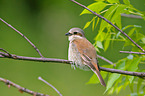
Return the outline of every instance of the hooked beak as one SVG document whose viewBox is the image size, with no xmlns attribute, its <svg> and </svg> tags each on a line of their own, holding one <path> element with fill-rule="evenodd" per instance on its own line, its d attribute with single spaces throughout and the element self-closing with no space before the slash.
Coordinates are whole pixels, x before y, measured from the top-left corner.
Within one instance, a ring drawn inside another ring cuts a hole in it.
<svg viewBox="0 0 145 96">
<path fill-rule="evenodd" d="M 67 36 L 71 36 L 72 34 L 68 32 L 69 33 L 64 34 Z"/>
</svg>

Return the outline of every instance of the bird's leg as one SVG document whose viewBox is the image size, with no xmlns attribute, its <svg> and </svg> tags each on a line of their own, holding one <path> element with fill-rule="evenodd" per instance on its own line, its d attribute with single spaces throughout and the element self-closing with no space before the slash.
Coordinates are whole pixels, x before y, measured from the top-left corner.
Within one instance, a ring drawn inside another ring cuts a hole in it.
<svg viewBox="0 0 145 96">
<path fill-rule="evenodd" d="M 72 67 L 75 71 L 76 68 L 75 67 L 75 62 L 73 60 L 71 63 L 71 69 Z"/>
</svg>

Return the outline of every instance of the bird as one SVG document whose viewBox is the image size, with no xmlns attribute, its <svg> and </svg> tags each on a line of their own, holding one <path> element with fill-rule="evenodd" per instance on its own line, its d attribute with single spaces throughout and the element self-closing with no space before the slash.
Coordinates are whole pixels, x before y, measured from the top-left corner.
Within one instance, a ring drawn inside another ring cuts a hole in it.
<svg viewBox="0 0 145 96">
<path fill-rule="evenodd" d="M 98 77 L 101 84 L 101 85 L 106 86 L 106 85 L 100 73 L 97 57 L 96 49 L 95 48 L 86 38 L 83 30 L 79 28 L 71 28 L 68 33 L 64 34 L 67 36 L 68 36 L 69 42 L 68 57 L 68 60 L 73 62 L 72 63 L 71 65 L 75 68 L 74 66 L 75 66 L 79 68 L 84 70 L 88 70 L 91 69 L 97 76 Z"/>
</svg>

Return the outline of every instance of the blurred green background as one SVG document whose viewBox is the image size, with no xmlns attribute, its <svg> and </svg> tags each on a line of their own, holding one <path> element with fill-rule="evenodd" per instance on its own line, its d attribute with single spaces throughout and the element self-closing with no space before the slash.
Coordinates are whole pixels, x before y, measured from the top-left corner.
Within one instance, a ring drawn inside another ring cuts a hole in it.
<svg viewBox="0 0 145 96">
<path fill-rule="evenodd" d="M 2 18 L 24 34 L 26 36 L 33 42 L 45 57 L 52 58 L 67 59 L 68 39 L 64 34 L 72 27 L 78 27 L 83 28 L 86 22 L 90 20 L 94 15 L 79 15 L 83 9 L 79 6 L 75 4 L 68 0 L 0 0 L 0 18 Z M 53 85 L 65 96 L 106 96 L 102 94 L 104 94 L 105 88 L 99 84 L 93 84 L 87 85 L 86 83 L 93 74 L 93 72 L 89 71 L 83 71 L 79 69 L 75 70 L 71 69 L 70 65 L 59 63 L 45 63 L 25 61 L 6 59 L 0 58 L 0 77 L 8 79 L 24 87 L 37 92 L 44 93 L 49 95 L 58 96 L 58 94 L 50 87 L 37 79 L 40 76 Z M 13 54 L 24 56 L 40 57 L 38 54 L 27 41 L 13 30 L 0 21 L 0 48 L 3 48 Z M 105 52 L 98 53 L 101 55 L 109 59 L 114 62 L 126 56 L 126 54 L 119 54 L 119 52 L 122 48 L 122 43 L 116 42 Z M 20 93 L 17 89 L 12 87 L 8 88 L 4 83 L 0 82 L 0 96 L 31 96 L 25 93 Z M 140 19 L 135 19 L 127 18 L 123 17 L 122 20 L 123 26 L 130 24 L 140 25 L 143 26 L 142 30 L 145 30 L 145 22 Z M 131 0 L 131 4 L 138 9 L 145 12 L 145 0 Z M 97 31 L 92 31 L 90 26 L 89 28 L 85 29 L 86 36 L 93 44 L 94 40 L 93 40 L 97 33 Z M 124 96 L 130 93 L 129 87 L 116 96 Z M 93 0 L 77 0 L 83 4 L 88 5 L 94 2 Z M 107 63 L 99 59 L 101 65 L 107 65 Z"/>
</svg>

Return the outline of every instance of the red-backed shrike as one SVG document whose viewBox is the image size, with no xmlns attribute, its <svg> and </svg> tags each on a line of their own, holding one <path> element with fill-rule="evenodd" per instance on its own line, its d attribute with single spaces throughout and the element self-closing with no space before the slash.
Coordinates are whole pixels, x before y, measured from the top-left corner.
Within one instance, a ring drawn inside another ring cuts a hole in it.
<svg viewBox="0 0 145 96">
<path fill-rule="evenodd" d="M 74 28 L 70 29 L 68 33 L 64 34 L 67 36 L 69 36 L 69 42 L 70 40 L 68 54 L 68 59 L 73 62 L 76 66 L 77 67 L 78 67 L 85 70 L 87 69 L 91 69 L 98 77 L 100 81 L 103 86 L 107 86 L 106 85 L 99 71 L 97 59 L 97 56 L 96 51 L 93 45 L 85 38 L 84 31 L 82 29 L 78 28 Z"/>
</svg>

